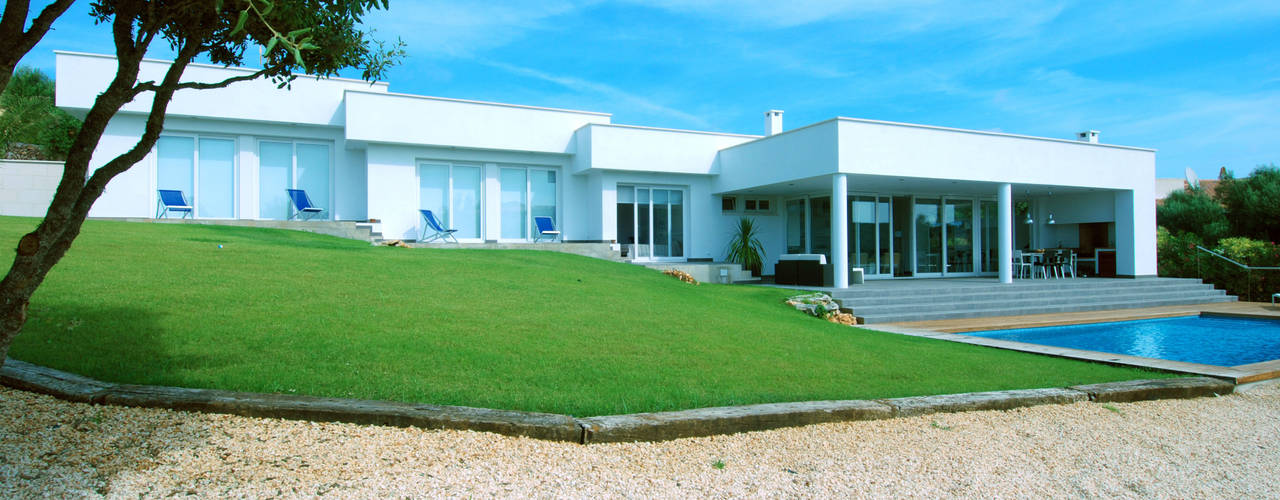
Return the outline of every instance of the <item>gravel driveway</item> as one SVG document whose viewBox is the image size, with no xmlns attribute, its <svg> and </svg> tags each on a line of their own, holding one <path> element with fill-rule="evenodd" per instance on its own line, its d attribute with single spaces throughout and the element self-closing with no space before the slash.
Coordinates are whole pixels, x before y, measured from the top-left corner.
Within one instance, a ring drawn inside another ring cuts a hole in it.
<svg viewBox="0 0 1280 500">
<path fill-rule="evenodd" d="M 969 496 L 992 497 L 1102 496 L 1111 497 L 1279 497 L 1280 484 L 1280 387 L 1273 386 L 1224 397 L 1106 405 L 1090 403 L 834 424 L 658 443 L 577 445 L 462 431 L 438 431 L 290 421 L 78 404 L 5 388 L 0 389 L 0 483 L 6 496 L 141 496 L 440 497 L 836 497 Z"/>
</svg>

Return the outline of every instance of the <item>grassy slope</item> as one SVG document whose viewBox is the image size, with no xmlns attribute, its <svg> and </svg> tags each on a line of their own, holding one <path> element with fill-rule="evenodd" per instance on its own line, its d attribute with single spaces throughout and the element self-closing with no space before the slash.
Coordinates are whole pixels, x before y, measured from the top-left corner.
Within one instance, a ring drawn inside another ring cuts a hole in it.
<svg viewBox="0 0 1280 500">
<path fill-rule="evenodd" d="M 854 329 L 809 318 L 780 304 L 788 291 L 759 287 L 703 285 L 691 286 L 640 267 L 551 252 L 395 249 L 298 232 L 210 226 L 90 222 L 68 255 L 34 297 L 28 327 L 13 345 L 11 356 L 109 381 L 438 403 L 590 415 L 780 401 L 852 399 L 1053 386 L 1162 376 L 1155 373 Z M 0 246 L 11 248 L 36 220 L 0 216 Z"/>
</svg>

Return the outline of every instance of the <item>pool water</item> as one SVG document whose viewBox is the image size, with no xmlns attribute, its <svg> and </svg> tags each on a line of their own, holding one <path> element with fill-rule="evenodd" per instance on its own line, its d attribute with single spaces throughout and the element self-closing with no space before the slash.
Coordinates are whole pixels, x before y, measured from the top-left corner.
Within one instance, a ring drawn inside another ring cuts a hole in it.
<svg viewBox="0 0 1280 500">
<path fill-rule="evenodd" d="M 1028 343 L 1162 359 L 1221 366 L 1233 366 L 1280 359 L 1280 320 L 1211 316 L 1183 317 L 991 331 L 964 333 L 969 335 Z"/>
</svg>

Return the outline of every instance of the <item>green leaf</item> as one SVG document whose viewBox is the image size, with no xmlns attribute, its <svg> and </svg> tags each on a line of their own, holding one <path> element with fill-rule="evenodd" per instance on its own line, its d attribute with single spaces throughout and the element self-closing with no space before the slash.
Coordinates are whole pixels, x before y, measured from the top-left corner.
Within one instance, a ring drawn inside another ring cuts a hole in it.
<svg viewBox="0 0 1280 500">
<path fill-rule="evenodd" d="M 307 28 L 303 28 L 291 31 L 287 33 L 287 37 L 291 39 L 295 38 L 310 31 L 312 29 L 309 27 Z"/>
<path fill-rule="evenodd" d="M 238 18 L 237 23 L 231 32 L 231 36 L 237 34 L 242 31 L 248 19 L 249 15 L 249 10 L 245 8 L 240 14 Z"/>
<path fill-rule="evenodd" d="M 305 72 L 307 68 L 299 50 L 293 47 L 290 47 L 290 51 L 291 51 L 294 57 L 296 64 Z"/>
<path fill-rule="evenodd" d="M 260 15 L 265 17 L 272 11 L 274 7 L 274 3 L 270 0 L 262 0 L 264 7 L 260 11 Z"/>
</svg>

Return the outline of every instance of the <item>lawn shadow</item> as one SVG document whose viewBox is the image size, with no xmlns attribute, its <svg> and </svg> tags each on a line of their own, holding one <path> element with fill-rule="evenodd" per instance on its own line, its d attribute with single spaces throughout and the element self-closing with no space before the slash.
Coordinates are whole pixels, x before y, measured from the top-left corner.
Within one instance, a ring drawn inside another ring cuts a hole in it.
<svg viewBox="0 0 1280 500">
<path fill-rule="evenodd" d="M 113 383 L 183 386 L 189 381 L 183 375 L 187 370 L 225 366 L 233 363 L 225 359 L 182 349 L 171 342 L 178 336 L 165 334 L 165 326 L 159 321 L 160 307 L 87 305 L 71 303 L 49 305 L 32 305 L 27 324 L 22 334 L 16 338 L 9 354 L 13 358 Z"/>
</svg>

